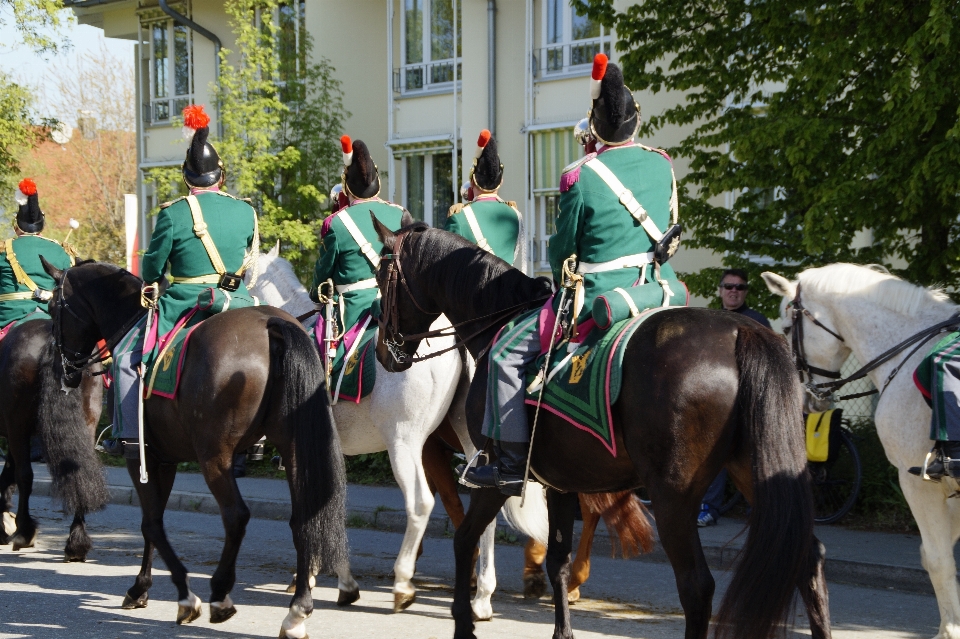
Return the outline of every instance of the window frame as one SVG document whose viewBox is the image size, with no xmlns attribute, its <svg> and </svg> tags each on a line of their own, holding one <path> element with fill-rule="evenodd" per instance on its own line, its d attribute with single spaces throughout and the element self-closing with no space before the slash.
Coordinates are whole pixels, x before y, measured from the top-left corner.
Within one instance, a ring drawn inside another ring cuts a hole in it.
<svg viewBox="0 0 960 639">
<path fill-rule="evenodd" d="M 400 0 L 400 66 L 394 70 L 393 90 L 402 96 L 452 92 L 454 88 L 454 80 L 433 81 L 434 73 L 447 66 L 447 73 L 453 70 L 453 64 L 456 63 L 456 78 L 458 91 L 462 81 L 462 0 L 449 0 L 456 5 L 455 30 L 459 27 L 456 37 L 456 50 L 453 57 L 434 60 L 432 49 L 432 13 L 433 3 L 441 0 L 418 0 L 421 4 L 421 42 L 420 46 L 421 58 L 420 62 L 408 62 L 407 21 L 407 0 Z M 420 73 L 420 80 L 411 88 L 409 79 L 412 73 Z"/>
<path fill-rule="evenodd" d="M 591 72 L 593 56 L 596 52 L 603 51 L 609 57 L 612 52 L 612 35 L 603 25 L 599 25 L 599 36 L 588 38 L 572 39 L 574 10 L 568 0 L 542 0 L 540 46 L 534 53 L 534 80 L 538 82 L 587 75 Z M 562 36 L 557 42 L 549 43 L 549 17 L 554 3 L 562 4 Z M 588 49 L 592 52 L 585 56 L 576 49 Z M 586 58 L 574 64 L 574 60 L 577 55 Z"/>
<path fill-rule="evenodd" d="M 140 23 L 141 41 L 145 43 L 148 53 L 141 58 L 147 63 L 146 91 L 147 99 L 143 106 L 143 121 L 148 126 L 168 125 L 181 112 L 182 108 L 194 102 L 195 85 L 194 70 L 193 29 L 178 24 L 169 17 L 145 20 Z M 165 95 L 158 97 L 157 61 L 155 45 L 155 29 L 162 24 L 166 40 L 166 70 Z M 188 91 L 184 93 L 177 93 L 177 30 L 181 30 L 186 33 L 187 83 Z"/>
</svg>

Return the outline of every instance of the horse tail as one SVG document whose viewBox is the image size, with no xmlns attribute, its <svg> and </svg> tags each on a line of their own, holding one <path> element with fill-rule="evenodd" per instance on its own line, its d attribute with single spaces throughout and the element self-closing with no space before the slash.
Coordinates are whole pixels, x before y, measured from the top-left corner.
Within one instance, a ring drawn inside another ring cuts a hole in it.
<svg viewBox="0 0 960 639">
<path fill-rule="evenodd" d="M 611 537 L 612 549 L 615 556 L 618 542 L 622 556 L 627 558 L 652 551 L 654 546 L 654 532 L 645 507 L 631 490 L 622 492 L 587 494 L 583 492 L 580 496 L 581 502 L 590 512 L 603 518 Z"/>
<path fill-rule="evenodd" d="M 346 476 L 343 456 L 326 390 L 323 368 L 315 347 L 300 326 L 282 318 L 272 317 L 266 322 L 271 341 L 271 377 L 275 379 L 280 392 L 280 407 L 285 428 L 293 442 L 291 459 L 287 463 L 291 476 L 292 526 L 298 549 L 305 553 L 312 574 L 334 570 L 348 561 L 346 522 Z"/>
<path fill-rule="evenodd" d="M 740 438 L 749 445 L 752 458 L 753 500 L 746 543 L 716 618 L 716 639 L 768 639 L 775 627 L 786 622 L 793 605 L 795 591 L 809 565 L 809 560 L 814 543 L 812 490 L 807 470 L 802 418 L 802 393 L 786 341 L 764 327 L 740 325 L 736 344 L 736 358 L 739 370 L 737 404 Z"/>
<path fill-rule="evenodd" d="M 104 508 L 110 499 L 103 469 L 94 449 L 94 432 L 86 418 L 86 405 L 92 388 L 101 381 L 84 376 L 79 388 L 65 391 L 54 368 L 55 349 L 51 339 L 46 345 L 38 361 L 38 372 L 40 379 L 40 390 L 38 416 L 38 429 L 46 462 L 52 478 L 52 494 L 61 501 L 65 511 L 81 517 Z"/>
<path fill-rule="evenodd" d="M 521 498 L 517 497 L 511 497 L 507 499 L 501 511 L 510 526 L 546 546 L 549 534 L 548 514 L 545 493 L 541 485 L 532 482 L 527 484 L 524 506 L 520 507 Z"/>
</svg>

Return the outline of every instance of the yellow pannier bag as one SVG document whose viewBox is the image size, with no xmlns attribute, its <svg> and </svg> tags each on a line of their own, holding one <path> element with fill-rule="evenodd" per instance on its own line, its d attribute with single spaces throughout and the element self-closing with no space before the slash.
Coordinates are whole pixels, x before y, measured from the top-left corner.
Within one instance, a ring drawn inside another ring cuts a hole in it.
<svg viewBox="0 0 960 639">
<path fill-rule="evenodd" d="M 828 458 L 830 446 L 830 432 L 833 425 L 838 426 L 842 415 L 842 409 L 834 409 L 819 413 L 811 413 L 806 416 L 806 441 L 807 459 L 811 462 L 825 462 Z"/>
</svg>

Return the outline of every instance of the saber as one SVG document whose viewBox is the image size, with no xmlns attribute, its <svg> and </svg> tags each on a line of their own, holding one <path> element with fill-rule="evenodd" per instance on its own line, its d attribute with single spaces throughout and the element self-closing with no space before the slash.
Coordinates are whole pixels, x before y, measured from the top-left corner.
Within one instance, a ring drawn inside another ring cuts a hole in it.
<svg viewBox="0 0 960 639">
<path fill-rule="evenodd" d="M 338 339 L 336 332 L 336 317 L 334 313 L 334 284 L 332 279 L 328 279 L 318 287 L 318 297 L 321 303 L 325 305 L 325 318 L 323 342 L 325 347 L 324 352 L 324 358 L 327 388 L 331 403 L 333 403 L 333 388 L 330 379 L 337 348 L 336 343 Z M 328 287 L 328 294 L 324 295 L 324 286 Z"/>
<path fill-rule="evenodd" d="M 141 358 L 138 379 L 138 424 L 139 446 L 140 475 L 139 480 L 142 485 L 148 483 L 148 475 L 145 463 L 145 429 L 144 418 L 143 377 L 145 372 L 143 363 Z M 149 336 L 156 318 L 157 301 L 159 296 L 159 288 L 155 285 L 144 285 L 141 294 L 141 304 L 147 308 L 147 317 L 144 336 Z"/>
</svg>

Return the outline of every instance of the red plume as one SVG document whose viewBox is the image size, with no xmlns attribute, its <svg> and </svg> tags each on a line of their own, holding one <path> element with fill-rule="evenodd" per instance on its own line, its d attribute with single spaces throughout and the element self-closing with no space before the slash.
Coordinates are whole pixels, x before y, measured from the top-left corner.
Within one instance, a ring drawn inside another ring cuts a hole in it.
<svg viewBox="0 0 960 639">
<path fill-rule="evenodd" d="M 29 178 L 25 178 L 19 183 L 18 188 L 24 195 L 29 196 L 35 195 L 37 192 L 37 187 L 34 181 Z"/>
<path fill-rule="evenodd" d="M 183 108 L 183 116 L 184 126 L 196 130 L 208 126 L 210 122 L 210 116 L 206 114 L 202 105 L 193 104 Z"/>
<path fill-rule="evenodd" d="M 352 153 L 352 143 L 351 138 L 347 135 L 343 135 L 340 139 L 343 154 L 347 154 Z"/>
<path fill-rule="evenodd" d="M 603 53 L 597 53 L 594 58 L 591 78 L 596 81 L 602 80 L 605 74 L 608 62 L 607 56 Z"/>
<path fill-rule="evenodd" d="M 491 133 L 489 130 L 485 129 L 480 132 L 477 144 L 479 148 L 483 148 L 487 145 L 491 138 Z"/>
</svg>

